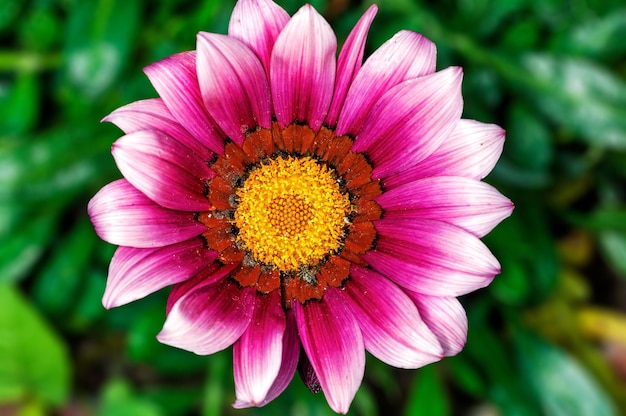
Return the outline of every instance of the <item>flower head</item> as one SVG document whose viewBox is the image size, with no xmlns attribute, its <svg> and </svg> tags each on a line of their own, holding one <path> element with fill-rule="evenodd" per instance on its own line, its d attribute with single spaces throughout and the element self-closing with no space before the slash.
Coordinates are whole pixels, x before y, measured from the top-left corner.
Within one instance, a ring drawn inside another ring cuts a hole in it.
<svg viewBox="0 0 626 416">
<path fill-rule="evenodd" d="M 435 73 L 436 47 L 414 31 L 399 32 L 362 63 L 367 32 L 377 10 L 372 5 L 354 27 L 336 59 L 336 40 L 329 24 L 308 4 L 291 17 L 271 0 L 240 0 L 232 13 L 228 35 L 199 33 L 196 51 L 178 53 L 144 69 L 160 97 L 128 104 L 105 117 L 127 133 L 113 144 L 112 154 L 124 178 L 106 185 L 89 203 L 89 214 L 100 238 L 120 246 L 112 259 L 103 304 L 108 308 L 130 302 L 171 284 L 166 320 L 159 341 L 200 354 L 210 354 L 233 345 L 236 407 L 261 406 L 276 398 L 288 385 L 298 366 L 310 389 L 322 391 L 333 411 L 346 412 L 362 381 L 366 350 L 391 366 L 417 368 L 462 350 L 468 323 L 457 297 L 487 285 L 500 270 L 496 259 L 479 239 L 513 211 L 511 202 L 481 180 L 492 169 L 502 150 L 504 132 L 498 126 L 462 119 L 461 69 L 452 67 Z"/>
</svg>

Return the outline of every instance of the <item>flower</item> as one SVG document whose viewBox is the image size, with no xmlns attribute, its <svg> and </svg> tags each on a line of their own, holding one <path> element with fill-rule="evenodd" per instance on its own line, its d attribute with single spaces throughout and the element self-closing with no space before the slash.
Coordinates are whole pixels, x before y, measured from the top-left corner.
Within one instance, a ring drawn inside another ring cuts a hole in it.
<svg viewBox="0 0 626 416">
<path fill-rule="evenodd" d="M 501 153 L 505 134 L 500 127 L 462 118 L 461 68 L 435 70 L 436 48 L 428 39 L 412 31 L 400 31 L 363 62 L 365 38 L 378 8 L 371 6 L 354 27 L 336 59 L 336 39 L 328 23 L 308 4 L 291 17 L 271 0 L 241 0 L 235 5 L 227 35 L 198 33 L 196 50 L 172 55 L 144 69 L 160 97 L 122 106 L 104 119 L 119 126 L 127 134 L 115 142 L 111 151 L 124 178 L 106 185 L 92 198 L 87 209 L 99 237 L 119 247 L 112 258 L 103 303 L 108 308 L 128 303 L 173 284 L 166 308 L 167 316 L 159 341 L 200 354 L 210 354 L 233 345 L 236 407 L 262 406 L 275 398 L 287 387 L 297 368 L 311 390 L 322 391 L 333 411 L 346 413 L 364 375 L 365 350 L 392 366 L 415 369 L 461 351 L 468 331 L 465 312 L 456 297 L 488 285 L 501 267 L 480 239 L 512 212 L 513 204 L 481 179 L 490 172 Z"/>
</svg>

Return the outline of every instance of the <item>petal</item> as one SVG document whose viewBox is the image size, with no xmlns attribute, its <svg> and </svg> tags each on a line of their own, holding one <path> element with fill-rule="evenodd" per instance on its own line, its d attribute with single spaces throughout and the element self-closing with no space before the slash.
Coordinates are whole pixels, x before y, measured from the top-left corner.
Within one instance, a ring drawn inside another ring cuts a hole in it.
<svg viewBox="0 0 626 416">
<path fill-rule="evenodd" d="M 378 9 L 376 5 L 371 5 L 359 20 L 347 38 L 340 52 L 337 64 L 337 77 L 335 85 L 333 98 L 330 107 L 325 123 L 327 126 L 335 126 L 339 117 L 340 112 L 342 109 L 349 89 L 358 72 L 361 67 L 367 35 L 371 24 L 376 14 Z"/>
<path fill-rule="evenodd" d="M 125 304 L 141 298 L 164 287 L 190 279 L 203 267 L 213 262 L 217 253 L 206 248 L 204 242 L 201 238 L 194 238 L 176 244 L 157 248 L 145 248 L 119 247 L 116 251 L 111 261 L 105 292 L 103 298 L 103 304 L 107 309 Z"/>
<path fill-rule="evenodd" d="M 314 369 L 330 407 L 337 413 L 346 413 L 361 383 L 364 374 L 365 358 L 363 339 L 360 331 L 354 318 L 345 305 L 345 300 L 340 289 L 329 288 L 325 291 L 323 301 L 312 301 L 304 304 L 294 301 L 292 305 L 303 347 Z"/>
<path fill-rule="evenodd" d="M 166 209 L 158 205 L 135 188 L 126 179 L 120 179 L 105 186 L 91 199 L 88 205 L 88 213 L 98 235 L 102 239 L 112 244 L 139 248 L 160 247 L 180 242 L 199 235 L 207 228 L 195 219 L 193 213 Z"/>
<path fill-rule="evenodd" d="M 463 348 L 466 342 L 468 326 L 467 316 L 463 307 L 459 301 L 453 297 L 441 297 L 429 296 L 412 292 L 407 293 L 414 301 L 425 323 L 437 337 L 442 345 L 446 356 L 453 356 L 460 352 Z"/>
<path fill-rule="evenodd" d="M 384 180 L 385 185 L 392 187 L 418 179 L 431 176 L 462 176 L 475 179 L 483 179 L 493 168 L 502 152 L 505 132 L 501 127 L 493 124 L 486 124 L 472 120 L 462 119 L 456 125 L 452 132 L 434 153 L 411 168 Z"/>
<path fill-rule="evenodd" d="M 417 368 L 439 360 L 444 353 L 438 340 L 425 324 L 411 299 L 397 286 L 389 280 L 372 270 L 357 266 L 352 266 L 350 280 L 346 287 L 345 292 L 349 300 L 346 304 L 354 316 L 362 332 L 365 348 L 380 360 L 392 366 L 403 368 Z"/>
<path fill-rule="evenodd" d="M 387 218 L 400 218 L 409 220 L 411 218 L 426 218 L 444 221 L 462 228 L 479 237 L 484 236 L 505 218 L 512 213 L 513 205 L 509 199 L 505 197 L 489 184 L 468 178 L 448 176 L 424 178 L 386 191 L 376 200 L 384 211 Z"/>
<path fill-rule="evenodd" d="M 164 133 L 180 142 L 188 147 L 202 159 L 206 161 L 213 159 L 213 154 L 207 147 L 197 140 L 181 125 L 177 121 L 165 105 L 162 99 L 158 98 L 137 101 L 119 108 L 114 111 L 103 119 L 102 121 L 112 122 L 127 134 L 143 130 L 155 130 Z"/>
<path fill-rule="evenodd" d="M 336 38 L 329 24 L 308 4 L 300 9 L 287 24 L 277 39 L 271 56 L 270 79 L 274 109 L 279 125 L 283 128 L 293 122 L 307 122 L 313 130 L 318 131 L 326 116 L 332 97 L 335 78 L 335 66 Z"/>
<path fill-rule="evenodd" d="M 449 135 L 460 118 L 463 106 L 461 91 L 462 72 L 460 68 L 451 67 L 437 73 L 406 81 L 396 86 L 383 95 L 370 112 L 354 141 L 353 152 L 366 152 L 374 163 L 373 178 L 381 178 L 411 167 L 432 154 Z"/>
<path fill-rule="evenodd" d="M 209 355 L 224 349 L 233 344 L 244 332 L 248 327 L 254 311 L 255 301 L 255 289 L 251 287 L 240 288 L 232 279 L 225 278 L 232 271 L 232 267 L 224 267 L 217 272 L 221 278 L 215 284 L 205 285 L 200 285 L 190 290 L 176 301 L 169 313 L 163 328 L 156 338 L 162 343 L 193 352 L 199 355 Z"/>
<path fill-rule="evenodd" d="M 364 254 L 363 258 L 377 271 L 407 289 L 420 293 L 438 296 L 456 296 L 468 293 L 488 285 L 496 274 L 500 272 L 499 263 L 484 244 L 475 236 L 462 229 L 444 222 L 425 219 L 414 219 L 410 221 L 383 218 L 375 223 L 378 236 L 375 249 Z"/>
<path fill-rule="evenodd" d="M 433 73 L 436 65 L 436 47 L 432 42 L 420 34 L 410 31 L 401 31 L 386 42 L 369 57 L 357 74 L 348 92 L 337 126 L 337 135 L 348 134 L 352 136 L 356 136 L 373 106 L 385 93 L 395 86 L 407 80 Z"/>
<path fill-rule="evenodd" d="M 301 348 L 298 332 L 293 313 L 287 313 L 286 318 L 286 327 L 283 338 L 281 366 L 279 372 L 264 401 L 258 406 L 263 406 L 278 397 L 286 388 L 292 380 L 297 367 Z M 251 406 L 241 401 L 236 401 L 233 406 L 236 408 Z"/>
<path fill-rule="evenodd" d="M 204 105 L 210 115 L 230 139 L 241 145 L 247 132 L 253 130 L 258 126 L 265 128 L 271 128 L 271 108 L 269 87 L 266 75 L 263 67 L 258 59 L 250 49 L 238 40 L 223 35 L 200 32 L 197 38 L 197 67 L 198 79 Z"/>
<path fill-rule="evenodd" d="M 196 51 L 190 51 L 176 54 L 145 67 L 144 71 L 169 110 L 177 121 L 184 127 L 199 141 L 215 153 L 222 154 L 224 145 L 222 134 L 217 128 L 205 110 L 196 73 Z"/>
<path fill-rule="evenodd" d="M 257 56 L 263 65 L 268 76 L 269 76 L 270 60 L 272 50 L 276 39 L 290 18 L 287 12 L 272 1 L 268 0 L 238 0 L 231 15 L 228 31 L 228 35 L 241 41 L 249 47 Z"/>
<path fill-rule="evenodd" d="M 256 294 L 256 304 L 252 320 L 248 328 L 234 345 L 233 352 L 235 389 L 237 401 L 254 406 L 263 404 L 270 389 L 279 373 L 283 352 L 283 337 L 286 326 L 286 319 L 281 303 L 280 292 L 276 290 L 266 295 Z"/>
<path fill-rule="evenodd" d="M 120 171 L 131 184 L 151 199 L 166 208 L 184 211 L 205 211 L 210 209 L 210 204 L 206 196 L 206 181 L 214 176 L 208 165 L 188 148 L 165 134 L 155 131 L 139 131 L 122 137 L 113 144 L 112 151 L 113 156 Z"/>
</svg>

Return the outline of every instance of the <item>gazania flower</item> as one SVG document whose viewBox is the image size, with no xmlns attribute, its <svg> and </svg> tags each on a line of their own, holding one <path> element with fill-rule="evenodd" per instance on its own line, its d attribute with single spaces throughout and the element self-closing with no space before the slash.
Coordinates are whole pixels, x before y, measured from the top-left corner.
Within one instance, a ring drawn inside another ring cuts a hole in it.
<svg viewBox="0 0 626 416">
<path fill-rule="evenodd" d="M 457 297 L 487 285 L 500 270 L 496 259 L 479 239 L 512 212 L 512 203 L 491 186 L 479 181 L 492 169 L 502 150 L 504 132 L 498 126 L 462 119 L 461 68 L 449 68 L 435 73 L 436 47 L 419 33 L 400 31 L 362 63 L 367 32 L 377 10 L 373 5 L 359 20 L 336 57 L 336 39 L 328 23 L 308 4 L 291 17 L 271 0 L 239 0 L 232 14 L 228 35 L 199 33 L 196 50 L 173 55 L 144 69 L 161 98 L 134 102 L 105 117 L 127 133 L 114 144 L 112 153 L 124 178 L 108 184 L 89 202 L 89 214 L 100 238 L 120 246 L 112 259 L 103 304 L 108 308 L 130 302 L 173 284 L 159 341 L 200 354 L 210 354 L 233 345 L 236 407 L 263 406 L 284 391 L 298 367 L 309 388 L 322 391 L 333 411 L 346 413 L 364 375 L 365 350 L 392 366 L 415 369 L 461 351 L 466 338 L 467 320 Z"/>
</svg>

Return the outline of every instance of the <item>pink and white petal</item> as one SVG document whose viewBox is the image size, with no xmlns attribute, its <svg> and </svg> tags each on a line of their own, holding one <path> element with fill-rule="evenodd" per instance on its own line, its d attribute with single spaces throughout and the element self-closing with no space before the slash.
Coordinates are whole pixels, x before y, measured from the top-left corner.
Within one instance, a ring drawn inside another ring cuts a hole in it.
<svg viewBox="0 0 626 416">
<path fill-rule="evenodd" d="M 353 147 L 354 152 L 367 152 L 374 165 L 372 177 L 376 179 L 385 177 L 415 165 L 432 154 L 449 135 L 460 119 L 463 107 L 461 91 L 462 71 L 457 67 L 451 67 L 439 72 L 403 82 L 385 93 L 374 106 L 364 122 L 363 127 L 356 137 Z"/>
<path fill-rule="evenodd" d="M 285 314 L 281 304 L 280 291 L 273 291 L 266 295 L 256 293 L 256 303 L 253 318 L 248 328 L 234 345 L 233 349 L 234 375 L 236 396 L 239 403 L 247 403 L 251 406 L 258 406 L 264 403 L 268 393 L 279 373 L 282 358 L 283 338 L 286 326 Z"/>
<path fill-rule="evenodd" d="M 270 63 L 271 53 L 276 39 L 290 18 L 287 12 L 271 0 L 238 0 L 231 15 L 228 30 L 228 35 L 243 42 L 254 52 L 263 65 L 268 77 L 270 73 Z"/>
<path fill-rule="evenodd" d="M 337 65 L 337 75 L 333 97 L 328 114 L 326 118 L 325 124 L 332 127 L 336 126 L 341 111 L 343 107 L 348 91 L 360 68 L 361 68 L 366 40 L 369 29 L 378 9 L 376 5 L 371 5 L 359 20 L 347 38 L 339 54 Z"/>
<path fill-rule="evenodd" d="M 294 15 L 277 38 L 271 57 L 270 80 L 274 109 L 278 123 L 283 128 L 293 122 L 307 122 L 312 129 L 317 131 L 325 120 L 332 97 L 335 80 L 336 64 L 336 38 L 330 26 L 312 6 L 307 4 Z"/>
<path fill-rule="evenodd" d="M 206 191 L 206 181 L 215 175 L 205 162 L 188 148 L 179 142 L 161 132 L 147 130 L 135 132 L 122 137 L 113 144 L 112 151 L 113 156 L 120 171 L 131 184 L 151 199 L 166 208 L 184 211 L 192 211 L 196 212 L 209 210 L 211 205 L 205 195 Z"/>
<path fill-rule="evenodd" d="M 197 76 L 196 67 L 196 51 L 188 51 L 169 56 L 144 68 L 144 72 L 176 120 L 200 142 L 215 153 L 222 154 L 224 146 L 223 134 L 216 126 L 204 107 Z"/>
<path fill-rule="evenodd" d="M 189 279 L 176 284 L 172 288 L 168 297 L 166 305 L 166 317 L 178 301 L 189 292 L 205 286 L 213 285 L 223 279 L 239 265 L 237 264 L 224 265 L 219 262 L 212 262 L 204 267 Z"/>
<path fill-rule="evenodd" d="M 352 265 L 350 281 L 345 290 L 348 300 L 346 304 L 360 327 L 363 337 L 365 348 L 376 357 L 387 364 L 400 368 L 418 368 L 441 359 L 443 355 L 442 347 L 437 338 L 424 322 L 414 303 L 401 289 L 388 279 L 370 269 Z"/>
<path fill-rule="evenodd" d="M 303 348 L 318 378 L 323 391 L 329 405 L 335 412 L 345 414 L 349 409 L 351 403 L 361 383 L 363 377 L 365 364 L 365 353 L 362 335 L 357 323 L 345 303 L 345 296 L 340 289 L 329 287 L 325 292 L 323 301 L 313 301 L 303 305 L 295 300 L 292 304 Z"/>
<path fill-rule="evenodd" d="M 463 348 L 466 342 L 468 326 L 467 316 L 464 309 L 460 302 L 454 297 L 441 297 L 429 296 L 408 291 L 407 293 L 415 303 L 422 317 L 432 332 L 436 335 L 444 350 L 445 356 L 452 356 L 458 354 Z"/>
<path fill-rule="evenodd" d="M 406 289 L 433 296 L 459 296 L 487 286 L 500 271 L 499 263 L 486 246 L 475 236 L 460 228 L 444 222 L 427 219 L 400 220 L 383 218 L 375 223 L 378 236 L 376 248 L 363 255 L 364 259 L 377 271 Z"/>
<path fill-rule="evenodd" d="M 464 177 L 440 176 L 426 178 L 412 182 L 387 190 L 376 200 L 384 211 L 387 218 L 396 218 L 409 220 L 411 218 L 424 218 L 444 221 L 462 228 L 479 237 L 484 236 L 505 218 L 511 214 L 513 209 L 512 202 L 489 184 Z"/>
<path fill-rule="evenodd" d="M 482 179 L 492 170 L 500 156 L 504 145 L 505 131 L 500 127 L 494 124 L 486 124 L 473 120 L 461 119 L 456 125 L 452 132 L 436 151 L 427 158 L 409 169 L 384 179 L 385 186 L 393 187 L 422 178 L 432 176 L 462 176 L 474 179 Z"/>
<path fill-rule="evenodd" d="M 134 102 L 126 105 L 115 110 L 101 121 L 111 122 L 115 124 L 127 134 L 145 130 L 155 130 L 164 133 L 180 142 L 189 148 L 194 152 L 203 160 L 207 161 L 213 159 L 213 154 L 207 147 L 197 140 L 176 120 L 160 98 L 154 98 Z"/>
<path fill-rule="evenodd" d="M 134 187 L 126 179 L 120 179 L 105 186 L 89 201 L 88 212 L 96 232 L 100 238 L 112 244 L 140 248 L 161 247 L 183 241 L 199 235 L 206 230 L 206 226 L 195 220 L 194 213 L 166 209 L 157 204 Z"/>
<path fill-rule="evenodd" d="M 271 106 L 269 85 L 264 68 L 254 53 L 244 44 L 236 39 L 224 35 L 200 32 L 197 37 L 197 72 L 200 89 L 205 107 L 212 118 L 230 139 L 240 145 L 244 142 L 246 133 L 259 127 L 271 128 Z"/>
<path fill-rule="evenodd" d="M 225 278 L 227 274 L 222 271 L 217 271 L 223 278 L 210 285 L 200 285 L 190 290 L 176 301 L 169 313 L 162 330 L 156 337 L 162 343 L 193 352 L 199 355 L 208 355 L 223 350 L 238 340 L 249 326 L 255 307 L 255 290 L 252 286 L 242 288 L 233 280 Z M 228 268 L 228 273 L 233 268 Z"/>
<path fill-rule="evenodd" d="M 337 125 L 337 135 L 348 134 L 355 137 L 360 130 L 368 114 L 376 102 L 388 91 L 395 86 L 407 80 L 433 73 L 436 67 L 436 47 L 432 42 L 420 34 L 410 31 L 401 31 L 378 48 L 366 61 L 358 72 L 347 94 Z"/>
<path fill-rule="evenodd" d="M 104 307 L 108 309 L 131 302 L 170 285 L 185 281 L 192 277 L 201 269 L 215 260 L 217 253 L 208 249 L 201 238 L 197 237 L 178 243 L 163 247 L 153 248 L 118 247 L 111 261 L 103 301 Z"/>
</svg>

